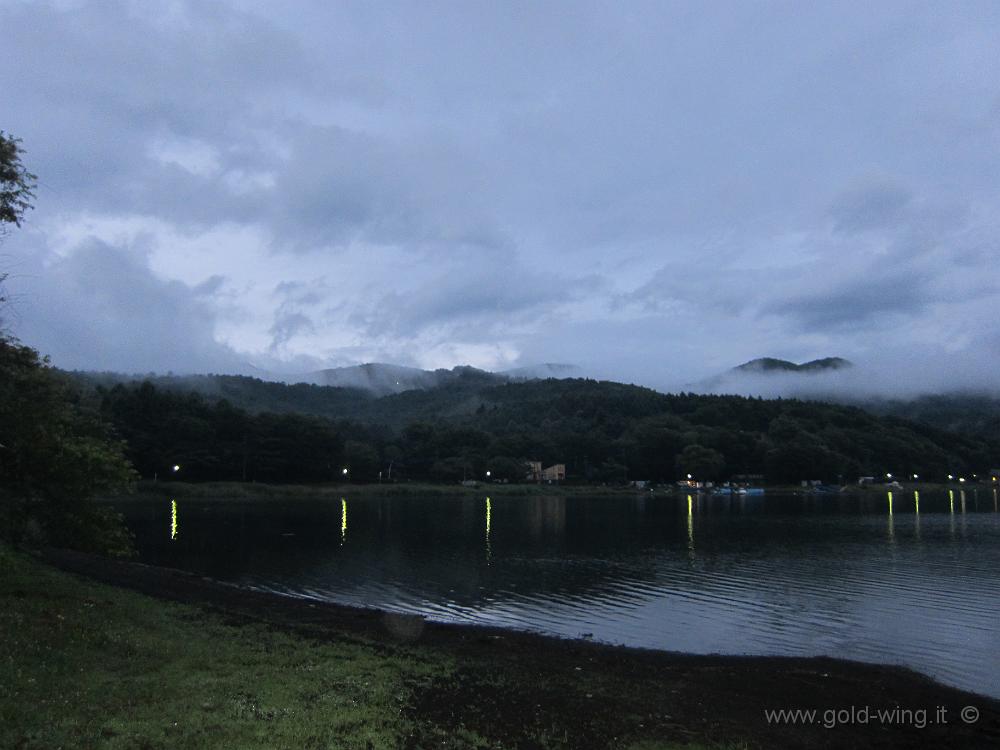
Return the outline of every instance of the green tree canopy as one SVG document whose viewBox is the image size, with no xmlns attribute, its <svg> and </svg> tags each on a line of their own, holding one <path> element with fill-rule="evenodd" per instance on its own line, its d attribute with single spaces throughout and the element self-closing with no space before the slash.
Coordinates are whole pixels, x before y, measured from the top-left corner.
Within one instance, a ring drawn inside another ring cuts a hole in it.
<svg viewBox="0 0 1000 750">
<path fill-rule="evenodd" d="M 21 159 L 22 150 L 20 146 L 21 140 L 0 131 L 0 224 L 12 224 L 20 226 L 24 213 L 33 207 L 31 203 L 37 178 L 26 169 Z"/>
<path fill-rule="evenodd" d="M 111 439 L 104 424 L 75 401 L 63 380 L 35 350 L 6 338 L 0 338 L 0 528 L 16 542 L 32 537 L 48 543 L 95 550 L 125 552 L 129 547 L 128 535 L 112 514 L 88 502 L 96 493 L 125 489 L 134 476 L 120 444 Z"/>
</svg>

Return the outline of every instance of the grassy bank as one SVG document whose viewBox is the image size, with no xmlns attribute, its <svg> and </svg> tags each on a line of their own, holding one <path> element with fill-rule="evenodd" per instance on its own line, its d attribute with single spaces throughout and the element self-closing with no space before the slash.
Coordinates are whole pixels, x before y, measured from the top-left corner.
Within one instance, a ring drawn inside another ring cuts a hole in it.
<svg viewBox="0 0 1000 750">
<path fill-rule="evenodd" d="M 510 682 L 524 676 L 461 662 L 442 649 L 381 642 L 343 633 L 317 639 L 238 616 L 155 599 L 60 572 L 35 559 L 0 548 L 0 748 L 332 748 L 580 746 L 574 716 L 556 714 L 533 723 L 530 716 L 498 715 L 510 728 L 486 734 L 465 725 L 464 716 L 441 710 L 434 696 L 462 683 L 482 701 L 469 708 L 470 714 L 510 711 L 496 697 L 517 690 Z M 551 687 L 565 692 L 562 701 L 585 702 L 601 697 L 600 685 L 591 678 Z M 622 720 L 620 740 L 640 748 L 675 747 Z"/>
<path fill-rule="evenodd" d="M 87 574 L 83 578 L 0 547 L 0 748 L 594 748 L 901 747 L 989 747 L 1000 734 L 998 702 L 945 687 L 905 670 L 833 660 L 693 656 L 636 650 L 482 628 L 426 623 L 422 620 L 241 590 L 177 571 L 54 551 L 45 554 L 63 568 Z M 975 705 L 983 712 L 978 724 L 953 723 L 947 726 L 775 724 L 764 719 L 767 708 L 831 709 L 862 705 L 916 709 L 945 706 L 954 718 L 962 706 Z"/>
<path fill-rule="evenodd" d="M 347 641 L 332 645 L 316 643 L 253 623 L 232 625 L 215 615 L 71 577 L 28 558 L 5 554 L 0 621 L 0 747 L 38 748 L 75 747 L 141 748 L 264 747 L 394 747 L 410 728 L 401 715 L 413 687 L 452 668 L 447 660 L 410 652 L 384 657 L 369 645 Z"/>
</svg>

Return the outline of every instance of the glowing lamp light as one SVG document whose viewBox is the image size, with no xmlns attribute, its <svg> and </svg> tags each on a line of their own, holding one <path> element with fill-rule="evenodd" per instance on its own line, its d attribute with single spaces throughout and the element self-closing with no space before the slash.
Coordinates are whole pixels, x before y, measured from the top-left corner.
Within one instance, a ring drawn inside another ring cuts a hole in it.
<svg viewBox="0 0 1000 750">
<path fill-rule="evenodd" d="M 959 480 L 960 483 L 964 483 L 966 481 L 964 477 L 960 477 Z"/>
<path fill-rule="evenodd" d="M 948 480 L 953 480 L 954 478 L 955 477 L 951 474 L 948 474 L 947 476 Z"/>
<path fill-rule="evenodd" d="M 486 475 L 487 478 L 491 477 L 491 471 L 487 470 L 485 475 Z"/>
<path fill-rule="evenodd" d="M 180 469 L 180 465 L 176 465 L 176 463 L 172 468 L 173 472 L 177 473 Z"/>
<path fill-rule="evenodd" d="M 886 478 L 890 479 L 892 478 L 892 474 L 890 473 L 886 473 Z"/>
<path fill-rule="evenodd" d="M 915 480 L 919 479 L 919 476 L 917 474 L 913 474 L 912 477 Z"/>
<path fill-rule="evenodd" d="M 688 480 L 691 480 L 692 478 L 692 476 L 689 472 L 686 476 Z"/>
<path fill-rule="evenodd" d="M 346 477 L 348 474 L 348 467 L 347 469 L 346 467 L 342 469 L 342 475 Z"/>
</svg>

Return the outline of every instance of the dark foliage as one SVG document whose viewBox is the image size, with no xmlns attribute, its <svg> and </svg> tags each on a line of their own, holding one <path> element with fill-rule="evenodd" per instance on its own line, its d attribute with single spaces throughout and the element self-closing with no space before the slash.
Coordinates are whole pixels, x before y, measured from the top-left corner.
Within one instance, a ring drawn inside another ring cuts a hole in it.
<svg viewBox="0 0 1000 750">
<path fill-rule="evenodd" d="M 26 169 L 21 160 L 21 141 L 0 131 L 0 224 L 8 223 L 20 226 L 24 213 L 32 207 L 31 200 L 34 196 L 34 189 L 37 177 Z"/>
<path fill-rule="evenodd" d="M 132 382 L 97 388 L 101 412 L 128 444 L 128 454 L 144 478 L 171 476 L 174 464 L 181 465 L 180 477 L 190 480 L 250 480 L 270 482 L 315 482 L 339 479 L 345 465 L 352 480 L 373 481 L 378 478 L 456 480 L 491 476 L 517 481 L 525 459 L 566 464 L 569 480 L 618 483 L 632 479 L 671 481 L 690 473 L 700 478 L 722 479 L 739 474 L 764 474 L 770 482 L 797 482 L 804 479 L 853 481 L 858 475 L 917 474 L 929 479 L 984 470 L 997 461 L 997 444 L 987 439 L 960 435 L 894 417 L 879 417 L 854 407 L 802 401 L 660 393 L 635 386 L 581 379 L 533 381 L 498 385 L 482 381 L 457 381 L 438 388 L 411 391 L 378 398 L 354 389 L 280 385 L 246 377 L 161 379 L 161 386 Z M 197 394 L 184 387 L 195 382 Z"/>
<path fill-rule="evenodd" d="M 107 427 L 94 412 L 79 402 L 60 374 L 49 367 L 35 350 L 0 336 L 0 533 L 15 542 L 30 541 L 122 554 L 130 550 L 129 536 L 116 516 L 90 502 L 95 494 L 126 488 L 134 476 L 118 442 L 111 439 Z"/>
</svg>

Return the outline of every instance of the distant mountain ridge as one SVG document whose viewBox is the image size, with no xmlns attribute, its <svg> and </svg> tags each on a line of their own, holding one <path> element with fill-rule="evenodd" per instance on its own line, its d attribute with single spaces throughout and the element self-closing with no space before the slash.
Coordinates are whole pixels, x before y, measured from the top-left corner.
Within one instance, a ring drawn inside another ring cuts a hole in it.
<svg viewBox="0 0 1000 750">
<path fill-rule="evenodd" d="M 302 383 L 325 386 L 361 389 L 380 396 L 414 390 L 425 390 L 460 382 L 468 383 L 478 382 L 484 385 L 502 384 L 508 381 L 576 377 L 580 369 L 573 365 L 548 363 L 498 372 L 492 372 L 469 366 L 457 366 L 451 369 L 428 370 L 384 363 L 366 363 L 359 365 L 320 370 L 297 376 L 286 376 L 279 379 L 289 384 Z"/>
<path fill-rule="evenodd" d="M 777 358 L 764 357 L 749 361 L 731 369 L 730 372 L 755 373 L 784 372 L 802 372 L 811 373 L 849 368 L 854 366 L 852 362 L 840 357 L 829 357 L 813 360 L 800 364 Z"/>
<path fill-rule="evenodd" d="M 399 430 L 411 422 L 472 419 L 483 409 L 490 409 L 523 393 L 557 393 L 590 388 L 622 394 L 630 394 L 642 400 L 657 392 L 635 386 L 576 378 L 532 378 L 517 370 L 494 374 L 470 367 L 430 372 L 404 367 L 418 379 L 420 373 L 432 375 L 440 372 L 445 379 L 440 385 L 378 395 L 371 388 L 276 382 L 243 375 L 125 375 L 116 373 L 64 372 L 65 376 L 89 392 L 103 393 L 119 387 L 138 388 L 145 380 L 164 392 L 196 394 L 210 403 L 226 402 L 251 413 L 306 414 L 322 418 L 389 426 Z M 852 396 L 848 393 L 806 394 L 789 398 L 856 406 L 874 414 L 911 420 L 934 429 L 945 429 L 960 435 L 975 435 L 995 441 L 1000 432 L 1000 396 L 988 393 L 942 393 L 913 399 Z M 726 372 L 729 377 L 781 382 L 783 370 L 791 380 L 812 381 L 814 371 L 772 369 L 761 375 L 734 368 Z M 546 397 L 535 400 L 530 408 L 552 419 L 560 418 L 560 410 L 545 402 Z M 590 413 L 580 403 L 567 403 L 565 418 Z M 606 405 L 603 419 L 612 421 L 624 404 Z M 372 383 L 392 371 L 380 367 L 368 368 Z M 537 374 L 567 372 L 558 365 L 545 365 Z M 579 424 L 574 434 L 585 443 L 588 426 Z M 832 377 L 839 378 L 838 368 L 833 368 Z M 787 392 L 780 392 L 780 397 L 789 399 Z M 578 448 L 584 455 L 590 449 Z"/>
</svg>

